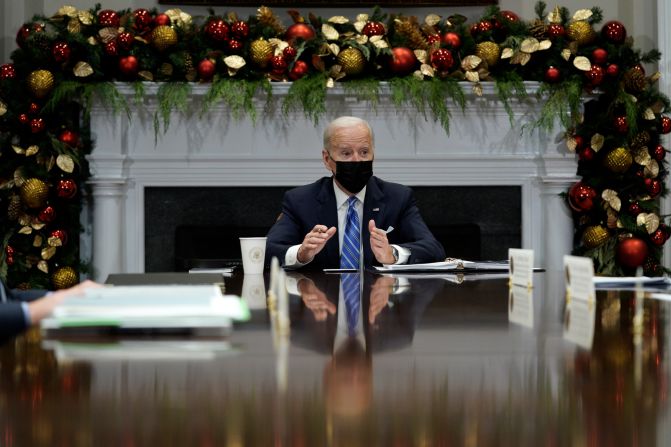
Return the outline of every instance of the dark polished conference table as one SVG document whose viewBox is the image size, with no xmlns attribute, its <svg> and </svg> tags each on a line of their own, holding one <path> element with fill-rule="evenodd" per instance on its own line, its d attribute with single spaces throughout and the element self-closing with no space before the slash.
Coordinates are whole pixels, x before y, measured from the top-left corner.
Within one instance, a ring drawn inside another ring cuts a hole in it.
<svg viewBox="0 0 671 447">
<path fill-rule="evenodd" d="M 290 331 L 277 330 L 263 299 L 269 279 L 238 274 L 225 280 L 227 292 L 244 295 L 252 310 L 252 319 L 223 337 L 100 336 L 80 340 L 48 338 L 34 330 L 11 339 L 0 346 L 0 446 L 248 446 L 380 445 L 385 446 L 616 446 L 671 446 L 671 416 L 669 398 L 670 304 L 633 291 L 599 291 L 594 302 L 566 301 L 562 276 L 549 273 L 534 273 L 534 287 L 509 290 L 508 279 L 388 277 L 365 274 L 359 320 L 353 331 L 343 327 L 344 309 L 338 297 L 339 275 L 313 274 L 291 275 Z"/>
</svg>

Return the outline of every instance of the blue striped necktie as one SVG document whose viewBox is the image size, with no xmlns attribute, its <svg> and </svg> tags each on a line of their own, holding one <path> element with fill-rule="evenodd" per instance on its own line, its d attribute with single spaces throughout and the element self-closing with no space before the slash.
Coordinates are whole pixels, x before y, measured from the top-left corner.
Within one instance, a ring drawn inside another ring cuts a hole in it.
<svg viewBox="0 0 671 447">
<path fill-rule="evenodd" d="M 341 275 L 341 279 L 344 301 L 347 315 L 348 335 L 352 337 L 356 335 L 357 330 L 357 326 L 360 310 L 361 295 L 360 290 L 360 274 L 358 273 L 346 273 Z"/>
<path fill-rule="evenodd" d="M 359 269 L 360 265 L 360 227 L 359 218 L 356 210 L 357 196 L 351 196 L 348 200 L 348 204 L 347 217 L 343 240 L 343 245 L 341 253 L 340 268 Z"/>
</svg>

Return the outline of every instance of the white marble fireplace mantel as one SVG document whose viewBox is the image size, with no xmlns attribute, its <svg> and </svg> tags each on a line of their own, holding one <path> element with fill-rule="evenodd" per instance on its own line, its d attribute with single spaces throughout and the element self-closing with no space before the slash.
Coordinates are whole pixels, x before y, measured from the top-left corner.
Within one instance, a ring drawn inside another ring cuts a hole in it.
<svg viewBox="0 0 671 447">
<path fill-rule="evenodd" d="M 247 117 L 235 120 L 224 103 L 217 104 L 201 117 L 199 110 L 210 85 L 194 85 L 190 101 L 190 113 L 173 112 L 168 129 L 155 140 L 153 114 L 157 107 L 156 94 L 158 87 L 149 83 L 143 105 L 133 108 L 131 120 L 123 113 L 116 114 L 101 106 L 93 107 L 90 126 L 97 146 L 90 156 L 93 201 L 92 258 L 94 278 L 103 281 L 110 272 L 144 272 L 144 187 L 177 186 L 288 186 L 305 184 L 327 174 L 320 159 L 323 124 L 340 115 L 356 115 L 368 120 L 374 129 L 376 153 L 375 175 L 413 186 L 483 186 L 513 185 L 521 187 L 523 247 L 535 249 L 537 265 L 552 269 L 559 268 L 563 255 L 571 251 L 573 229 L 570 214 L 558 195 L 576 180 L 576 160 L 558 140 L 561 128 L 552 133 L 521 131 L 522 125 L 536 120 L 540 105 L 535 99 L 512 103 L 515 125 L 511 127 L 509 116 L 490 85 L 485 83 L 483 97 L 474 96 L 466 83 L 467 103 L 465 111 L 450 102 L 451 117 L 449 135 L 439 124 L 425 118 L 411 107 L 398 111 L 387 94 L 383 94 L 376 108 L 345 93 L 342 88 L 333 88 L 327 94 L 327 112 L 317 126 L 301 113 L 281 114 L 281 102 L 291 84 L 273 84 L 274 109 L 264 111 L 265 99 L 260 97 L 257 104 L 258 118 L 255 124 Z M 118 84 L 119 91 L 134 105 L 134 92 L 129 85 Z M 538 84 L 529 83 L 526 90 L 534 92 Z M 445 212 L 449 213 L 449 203 L 445 203 Z"/>
</svg>

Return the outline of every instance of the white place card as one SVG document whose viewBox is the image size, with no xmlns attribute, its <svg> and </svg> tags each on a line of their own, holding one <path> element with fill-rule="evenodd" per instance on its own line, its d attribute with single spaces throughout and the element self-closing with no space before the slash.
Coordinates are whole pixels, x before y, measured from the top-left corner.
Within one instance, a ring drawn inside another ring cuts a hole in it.
<svg viewBox="0 0 671 447">
<path fill-rule="evenodd" d="M 508 253 L 510 281 L 513 285 L 528 287 L 533 287 L 533 264 L 534 254 L 533 250 L 527 249 L 515 249 L 511 248 Z"/>
<path fill-rule="evenodd" d="M 594 271 L 593 260 L 590 258 L 566 255 L 564 257 L 564 269 L 567 299 L 568 301 L 575 300 L 581 300 L 590 302 L 594 302 L 595 296 L 594 279 Z"/>
<path fill-rule="evenodd" d="M 593 301 L 581 300 L 569 300 L 566 305 L 564 317 L 564 325 L 563 338 L 568 341 L 576 344 L 586 349 L 590 349 L 592 345 L 593 341 L 595 325 L 595 304 Z"/>
<path fill-rule="evenodd" d="M 508 314 L 509 318 L 509 322 L 530 328 L 533 328 L 534 322 L 533 291 L 533 289 L 526 286 L 512 285 L 509 290 Z"/>
</svg>

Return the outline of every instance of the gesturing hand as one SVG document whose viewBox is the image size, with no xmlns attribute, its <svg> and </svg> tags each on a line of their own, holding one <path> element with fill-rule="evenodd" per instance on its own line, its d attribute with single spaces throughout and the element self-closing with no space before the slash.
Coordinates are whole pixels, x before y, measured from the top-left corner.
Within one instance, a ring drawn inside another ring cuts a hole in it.
<svg viewBox="0 0 671 447">
<path fill-rule="evenodd" d="M 316 254 L 317 254 L 322 250 L 326 243 L 336 232 L 336 227 L 327 228 L 325 225 L 316 225 L 305 237 L 301 245 L 298 250 L 297 255 L 298 261 L 302 263 L 306 263 L 312 260 Z"/>
<path fill-rule="evenodd" d="M 386 231 L 376 228 L 374 220 L 371 219 L 368 226 L 370 234 L 370 241 L 371 249 L 377 261 L 383 264 L 392 264 L 396 261 L 393 254 L 390 244 L 389 244 Z"/>
<path fill-rule="evenodd" d="M 336 306 L 326 297 L 325 293 L 316 286 L 312 280 L 306 278 L 300 280 L 298 284 L 298 288 L 301 294 L 301 297 L 306 307 L 312 311 L 316 321 L 322 321 L 326 320 L 327 316 L 335 314 L 336 310 Z"/>
</svg>

